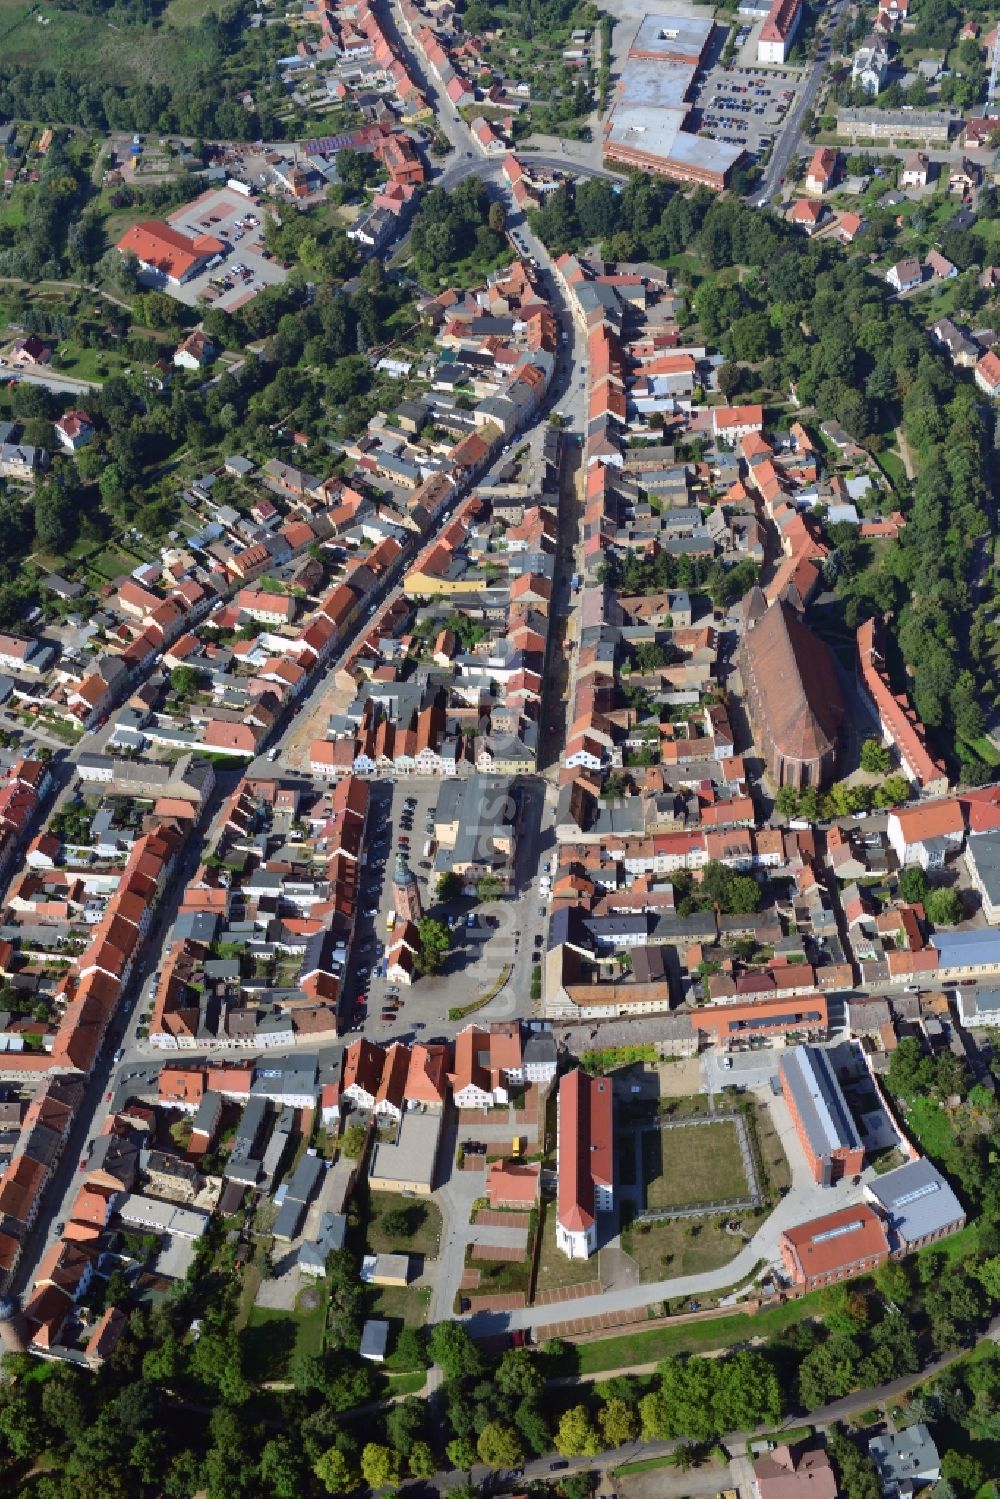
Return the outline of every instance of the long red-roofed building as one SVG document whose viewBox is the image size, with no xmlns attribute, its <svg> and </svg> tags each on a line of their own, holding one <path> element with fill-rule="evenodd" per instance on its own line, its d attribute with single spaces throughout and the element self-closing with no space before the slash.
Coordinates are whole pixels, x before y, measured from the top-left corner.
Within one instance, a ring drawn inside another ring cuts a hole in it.
<svg viewBox="0 0 1000 1499">
<path fill-rule="evenodd" d="M 164 222 L 155 220 L 145 220 L 132 225 L 117 243 L 120 253 L 134 255 L 144 271 L 163 278 L 174 285 L 180 285 L 205 266 L 210 259 L 224 251 L 224 243 L 213 236 L 205 234 L 192 237 Z"/>
<path fill-rule="evenodd" d="M 556 1229 L 557 1246 L 570 1258 L 587 1259 L 597 1248 L 597 1213 L 611 1210 L 614 1200 L 614 1127 L 612 1082 L 608 1077 L 593 1078 L 579 1069 L 564 1076 L 559 1086 L 557 1140 L 558 1203 Z"/>
</svg>

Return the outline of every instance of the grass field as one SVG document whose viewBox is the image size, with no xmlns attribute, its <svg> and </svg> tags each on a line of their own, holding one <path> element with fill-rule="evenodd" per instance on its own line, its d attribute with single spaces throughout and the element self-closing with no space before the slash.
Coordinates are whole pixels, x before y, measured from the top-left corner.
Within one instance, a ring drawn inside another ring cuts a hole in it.
<svg viewBox="0 0 1000 1499">
<path fill-rule="evenodd" d="M 767 1338 L 819 1311 L 819 1295 L 813 1295 L 756 1313 L 753 1318 L 740 1314 L 700 1322 L 633 1332 L 576 1346 L 580 1374 L 594 1374 L 654 1362 L 673 1355 L 725 1347 L 742 1342 L 751 1336 Z"/>
<path fill-rule="evenodd" d="M 742 1238 L 728 1233 L 712 1218 L 694 1219 L 668 1219 L 645 1224 L 634 1224 L 622 1232 L 622 1247 L 638 1264 L 641 1283 L 649 1283 L 677 1276 L 713 1271 L 730 1262 L 745 1247 Z M 752 1233 L 756 1218 L 749 1228 Z"/>
<path fill-rule="evenodd" d="M 441 1226 L 441 1213 L 433 1202 L 418 1202 L 411 1198 L 389 1193 L 373 1192 L 368 1195 L 366 1207 L 367 1217 L 365 1224 L 365 1249 L 370 1253 L 404 1252 L 429 1258 L 436 1256 L 439 1249 Z M 384 1227 L 384 1219 L 393 1212 L 401 1212 L 407 1216 L 410 1233 L 401 1237 L 387 1234 Z"/>
<path fill-rule="evenodd" d="M 252 1306 L 242 1337 L 247 1369 L 251 1378 L 266 1379 L 281 1378 L 287 1374 L 294 1358 L 321 1353 L 326 1314 L 325 1295 L 315 1309 L 290 1311 Z"/>
<path fill-rule="evenodd" d="M 192 26 L 209 7 L 205 0 L 173 0 L 182 9 L 177 29 L 123 24 L 77 11 L 57 9 L 44 3 L 35 6 L 31 0 L 0 0 L 0 44 L 6 61 L 37 68 L 41 62 L 52 71 L 65 70 L 77 76 L 98 77 L 103 83 L 130 86 L 176 82 L 194 73 L 207 58 Z"/>
<path fill-rule="evenodd" d="M 213 0 L 170 0 L 164 13 L 165 22 L 170 26 L 185 27 L 197 25 L 207 13 L 218 9 Z"/>
<path fill-rule="evenodd" d="M 745 1197 L 748 1190 L 735 1124 L 731 1121 L 719 1121 L 664 1130 L 645 1130 L 641 1139 L 646 1208 L 653 1210 L 697 1205 L 703 1203 L 732 1200 Z"/>
</svg>

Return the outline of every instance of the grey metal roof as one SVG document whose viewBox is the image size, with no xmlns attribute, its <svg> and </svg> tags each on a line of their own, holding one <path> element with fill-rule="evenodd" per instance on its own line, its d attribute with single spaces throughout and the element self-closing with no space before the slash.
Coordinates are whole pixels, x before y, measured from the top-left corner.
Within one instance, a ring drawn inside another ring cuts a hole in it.
<svg viewBox="0 0 1000 1499">
<path fill-rule="evenodd" d="M 957 1228 L 964 1222 L 965 1213 L 955 1193 L 931 1162 L 920 1157 L 867 1183 L 867 1192 L 881 1208 L 891 1228 L 903 1245 L 920 1240 L 930 1235 Z"/>
<path fill-rule="evenodd" d="M 822 1158 L 839 1149 L 860 1149 L 862 1143 L 827 1054 L 817 1047 L 800 1046 L 785 1055 L 780 1062 L 781 1073 L 789 1088 L 802 1124 L 815 1155 Z"/>
</svg>

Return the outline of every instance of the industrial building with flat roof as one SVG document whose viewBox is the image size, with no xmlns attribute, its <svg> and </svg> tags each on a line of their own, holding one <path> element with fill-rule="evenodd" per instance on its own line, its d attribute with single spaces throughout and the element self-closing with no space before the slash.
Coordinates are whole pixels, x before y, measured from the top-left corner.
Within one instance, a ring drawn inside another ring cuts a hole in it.
<svg viewBox="0 0 1000 1499">
<path fill-rule="evenodd" d="M 423 1112 L 410 1110 L 403 1114 L 395 1142 L 378 1142 L 373 1151 L 369 1177 L 370 1187 L 375 1190 L 412 1193 L 429 1197 L 433 1188 L 443 1117 L 440 1111 Z"/>
<path fill-rule="evenodd" d="M 799 1046 L 782 1057 L 779 1070 L 782 1091 L 811 1170 L 817 1183 L 826 1186 L 863 1170 L 864 1148 L 827 1052 L 812 1046 Z"/>
<path fill-rule="evenodd" d="M 744 151 L 686 129 L 692 106 L 689 97 L 715 24 L 710 17 L 652 13 L 642 19 L 624 65 L 615 104 L 605 125 L 605 156 L 625 166 L 652 172 L 683 182 L 691 182 L 722 191 Z"/>
</svg>

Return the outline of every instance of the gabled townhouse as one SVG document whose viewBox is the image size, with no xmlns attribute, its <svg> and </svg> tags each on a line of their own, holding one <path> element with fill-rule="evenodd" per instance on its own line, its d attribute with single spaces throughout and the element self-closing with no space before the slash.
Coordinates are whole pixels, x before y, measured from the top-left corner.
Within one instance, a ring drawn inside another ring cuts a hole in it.
<svg viewBox="0 0 1000 1499">
<path fill-rule="evenodd" d="M 888 813 L 887 836 L 901 866 L 917 865 L 925 870 L 940 869 L 961 849 L 965 835 L 965 823 L 960 802 L 956 799 L 943 799 L 901 808 Z"/>
</svg>

